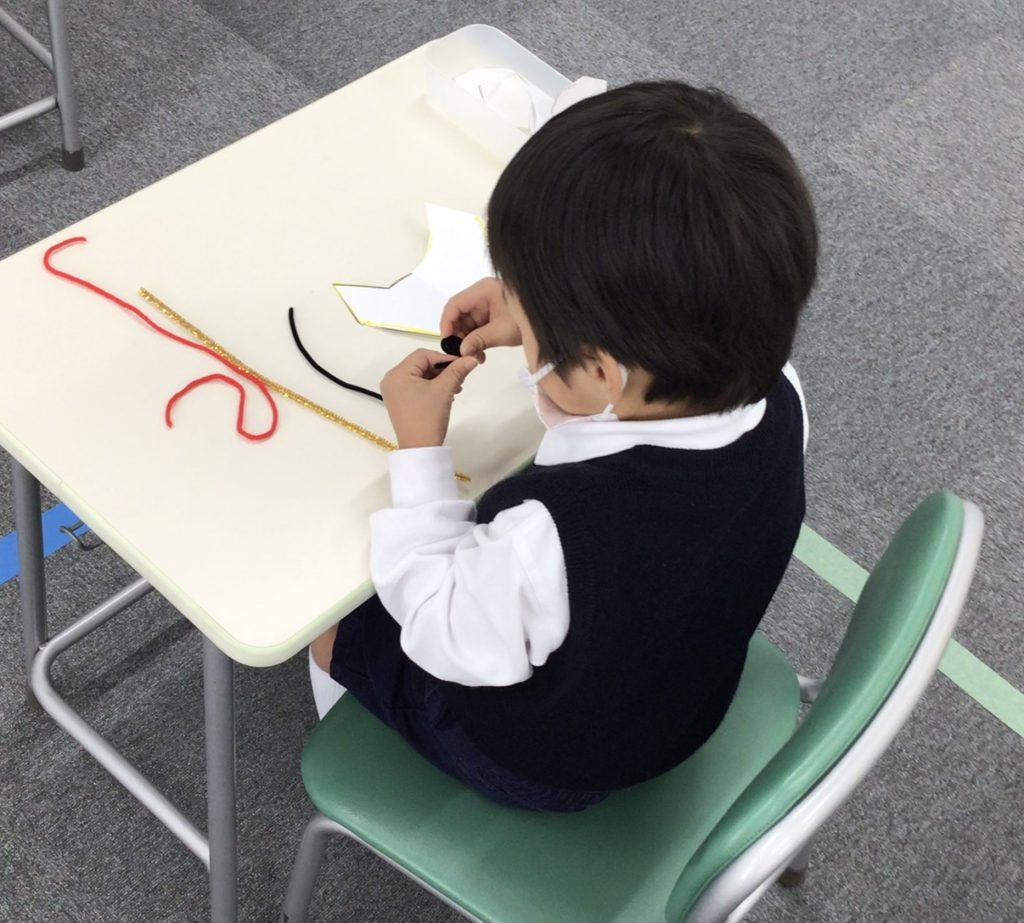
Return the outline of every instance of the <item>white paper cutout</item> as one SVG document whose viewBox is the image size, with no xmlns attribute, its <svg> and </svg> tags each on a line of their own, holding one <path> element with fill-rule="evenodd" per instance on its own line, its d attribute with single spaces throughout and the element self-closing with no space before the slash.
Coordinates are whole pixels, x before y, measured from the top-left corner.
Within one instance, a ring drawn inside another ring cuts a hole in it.
<svg viewBox="0 0 1024 923">
<path fill-rule="evenodd" d="M 362 324 L 438 337 L 440 333 L 440 318 L 444 305 L 453 295 L 484 277 L 494 275 L 488 254 L 483 222 L 479 216 L 433 204 L 426 205 L 429 234 L 426 255 L 414 270 L 388 287 L 381 287 L 334 283 L 334 288 L 357 320 Z"/>
</svg>

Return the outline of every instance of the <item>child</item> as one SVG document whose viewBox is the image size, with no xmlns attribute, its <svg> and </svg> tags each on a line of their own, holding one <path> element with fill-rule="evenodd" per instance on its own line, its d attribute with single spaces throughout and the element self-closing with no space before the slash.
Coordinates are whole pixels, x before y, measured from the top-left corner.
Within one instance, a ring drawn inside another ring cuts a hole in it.
<svg viewBox="0 0 1024 923">
<path fill-rule="evenodd" d="M 311 674 L 321 716 L 345 688 L 439 768 L 500 803 L 553 811 L 577 811 L 678 765 L 704 743 L 724 717 L 740 678 L 748 643 L 787 567 L 804 514 L 803 460 L 806 426 L 798 380 L 787 363 L 799 314 L 814 283 L 818 239 L 811 203 L 797 167 L 780 139 L 726 96 L 674 82 L 636 83 L 584 101 L 554 118 L 529 140 L 501 175 L 488 206 L 488 234 L 497 279 L 485 279 L 452 298 L 443 312 L 442 335 L 462 335 L 461 357 L 439 373 L 432 367 L 446 356 L 420 349 L 386 375 L 381 388 L 401 449 L 390 456 L 392 505 L 371 519 L 371 570 L 378 595 L 311 645 Z M 453 399 L 489 348 L 523 346 L 540 417 L 548 427 L 532 466 L 488 490 L 477 505 L 458 499 L 450 450 L 442 447 Z"/>
</svg>

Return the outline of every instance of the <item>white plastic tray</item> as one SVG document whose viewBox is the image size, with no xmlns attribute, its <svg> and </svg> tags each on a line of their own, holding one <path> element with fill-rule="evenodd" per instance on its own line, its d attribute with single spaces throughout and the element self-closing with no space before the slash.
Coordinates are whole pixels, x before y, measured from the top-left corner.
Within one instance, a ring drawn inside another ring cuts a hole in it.
<svg viewBox="0 0 1024 923">
<path fill-rule="evenodd" d="M 528 139 L 529 133 L 509 123 L 456 83 L 458 77 L 471 69 L 483 67 L 508 67 L 555 100 L 572 82 L 500 30 L 487 25 L 473 24 L 458 30 L 428 46 L 426 50 L 426 94 L 429 104 L 504 162 L 509 161 Z"/>
</svg>

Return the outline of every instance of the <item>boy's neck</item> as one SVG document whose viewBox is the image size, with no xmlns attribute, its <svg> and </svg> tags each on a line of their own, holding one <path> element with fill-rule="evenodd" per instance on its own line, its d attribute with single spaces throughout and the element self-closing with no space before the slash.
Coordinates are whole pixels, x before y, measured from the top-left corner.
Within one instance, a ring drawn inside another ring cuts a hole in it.
<svg viewBox="0 0 1024 923">
<path fill-rule="evenodd" d="M 615 412 L 620 420 L 652 420 L 675 419 L 702 415 L 707 412 L 705 408 L 699 406 L 694 402 L 686 400 L 676 401 L 647 401 L 644 397 L 652 381 L 652 376 L 645 371 L 638 369 L 631 371 L 627 388 L 615 406 Z"/>
<path fill-rule="evenodd" d="M 688 402 L 647 402 L 642 400 L 636 401 L 625 401 L 615 408 L 615 413 L 621 421 L 636 421 L 674 419 L 697 416 L 704 414 L 705 410 Z"/>
</svg>

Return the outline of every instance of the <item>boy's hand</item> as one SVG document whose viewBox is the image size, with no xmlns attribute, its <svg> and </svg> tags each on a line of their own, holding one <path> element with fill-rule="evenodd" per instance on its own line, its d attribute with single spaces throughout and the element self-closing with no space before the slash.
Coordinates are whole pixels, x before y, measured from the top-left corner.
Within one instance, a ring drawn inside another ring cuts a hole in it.
<svg viewBox="0 0 1024 923">
<path fill-rule="evenodd" d="M 504 301 L 501 281 L 495 278 L 484 278 L 454 296 L 447 302 L 442 312 L 440 333 L 443 338 L 454 334 L 462 338 L 461 352 L 463 356 L 473 356 L 481 362 L 485 360 L 485 349 L 498 346 L 517 346 L 522 344 L 522 337 L 518 327 L 509 314 Z"/>
<path fill-rule="evenodd" d="M 454 396 L 459 393 L 466 378 L 479 363 L 473 356 L 464 356 L 454 360 L 443 353 L 419 348 L 385 375 L 381 382 L 381 393 L 396 434 L 398 444 L 401 449 L 442 445 L 446 435 Z M 447 367 L 439 371 L 434 369 L 434 365 L 441 362 L 451 362 Z"/>
</svg>

